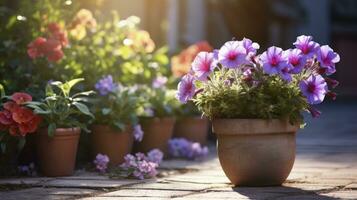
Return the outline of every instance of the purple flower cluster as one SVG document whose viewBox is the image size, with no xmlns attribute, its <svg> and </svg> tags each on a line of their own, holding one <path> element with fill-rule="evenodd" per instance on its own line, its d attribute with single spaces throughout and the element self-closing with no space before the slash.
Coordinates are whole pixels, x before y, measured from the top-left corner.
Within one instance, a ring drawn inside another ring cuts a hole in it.
<svg viewBox="0 0 357 200">
<path fill-rule="evenodd" d="M 133 131 L 134 139 L 139 142 L 142 141 L 144 134 L 143 130 L 142 129 L 140 124 L 138 124 L 133 127 Z"/>
<path fill-rule="evenodd" d="M 102 173 L 106 172 L 109 161 L 110 161 L 108 156 L 106 155 L 101 154 L 97 154 L 97 155 L 94 161 L 92 162 L 96 165 L 96 169 L 100 172 Z"/>
<path fill-rule="evenodd" d="M 111 92 L 113 92 L 118 86 L 115 82 L 114 84 L 113 77 L 110 75 L 108 75 L 99 80 L 95 85 L 95 89 L 99 92 L 100 95 L 104 96 Z"/>
<path fill-rule="evenodd" d="M 170 156 L 175 157 L 181 158 L 194 159 L 206 156 L 208 153 L 208 148 L 206 147 L 200 146 L 202 145 L 196 142 L 192 142 L 184 138 L 172 138 L 174 139 L 169 140 L 168 144 L 169 152 Z"/>
<path fill-rule="evenodd" d="M 191 100 L 195 94 L 196 90 L 195 90 L 196 88 L 194 84 L 194 80 L 195 80 L 194 76 L 190 74 L 185 74 L 187 75 L 183 76 L 179 84 L 178 85 L 178 90 L 176 96 L 176 97 L 179 101 L 183 103 L 187 103 L 187 101 Z"/>
<path fill-rule="evenodd" d="M 22 175 L 31 176 L 35 176 L 37 175 L 36 170 L 34 163 L 30 163 L 29 165 L 22 165 L 18 166 L 18 172 Z"/>
<path fill-rule="evenodd" d="M 133 177 L 139 179 L 151 178 L 156 176 L 158 172 L 157 173 L 157 168 L 162 160 L 163 156 L 163 154 L 160 150 L 156 149 L 149 151 L 147 157 L 145 154 L 141 153 L 136 153 L 135 155 L 129 154 L 126 155 L 124 159 L 126 159 L 124 163 L 120 165 L 121 170 L 126 177 Z"/>
</svg>

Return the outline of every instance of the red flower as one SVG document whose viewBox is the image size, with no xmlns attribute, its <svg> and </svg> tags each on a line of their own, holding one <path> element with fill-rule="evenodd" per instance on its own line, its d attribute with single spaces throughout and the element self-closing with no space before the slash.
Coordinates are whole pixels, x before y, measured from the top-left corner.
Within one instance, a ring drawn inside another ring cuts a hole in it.
<svg viewBox="0 0 357 200">
<path fill-rule="evenodd" d="M 11 101 L 4 103 L 3 107 L 5 107 L 3 108 L 9 111 L 12 112 L 17 108 L 20 106 L 19 105 L 12 101 Z"/>
<path fill-rule="evenodd" d="M 57 23 L 51 23 L 48 25 L 48 29 L 51 34 L 50 38 L 56 40 L 60 42 L 60 44 L 64 47 L 68 45 L 68 43 L 67 32 L 61 29 L 60 25 Z"/>
<path fill-rule="evenodd" d="M 37 130 L 38 126 L 42 120 L 42 118 L 36 115 L 34 115 L 34 117 L 29 121 L 28 122 L 19 124 L 19 127 L 20 133 L 23 137 L 24 136 L 28 133 L 33 133 Z"/>
<path fill-rule="evenodd" d="M 30 121 L 35 116 L 32 111 L 32 110 L 29 109 L 24 107 L 20 107 L 18 108 L 12 113 L 12 117 L 15 122 L 20 123 L 25 123 Z"/>
<path fill-rule="evenodd" d="M 43 48 L 45 44 L 47 41 L 47 39 L 42 37 L 38 37 L 32 42 L 28 45 L 28 49 L 27 52 L 30 57 L 30 58 L 34 59 L 43 56 L 44 54 Z"/>
<path fill-rule="evenodd" d="M 11 96 L 12 100 L 16 102 L 17 104 L 21 104 L 25 103 L 29 101 L 32 101 L 32 99 L 31 95 L 30 95 L 26 93 L 19 92 L 15 93 Z"/>
<path fill-rule="evenodd" d="M 57 23 L 49 23 L 47 27 L 50 33 L 51 32 L 53 34 L 61 31 L 61 28 L 59 24 Z"/>
<path fill-rule="evenodd" d="M 12 116 L 11 112 L 10 112 L 6 110 L 2 111 L 0 113 L 0 123 L 4 125 L 10 125 L 14 123 L 14 119 L 13 121 Z"/>
</svg>

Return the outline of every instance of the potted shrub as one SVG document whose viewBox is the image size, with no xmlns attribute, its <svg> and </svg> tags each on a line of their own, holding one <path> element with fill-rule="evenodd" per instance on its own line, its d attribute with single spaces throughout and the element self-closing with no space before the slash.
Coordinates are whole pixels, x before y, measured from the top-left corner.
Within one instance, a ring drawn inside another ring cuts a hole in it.
<svg viewBox="0 0 357 200">
<path fill-rule="evenodd" d="M 85 79 L 75 79 L 64 83 L 57 81 L 49 83 L 46 88 L 46 97 L 42 100 L 38 102 L 28 102 L 26 105 L 34 110 L 34 112 L 42 117 L 45 127 L 38 132 L 37 139 L 37 153 L 40 169 L 43 175 L 48 176 L 68 176 L 73 174 L 74 169 L 78 143 L 80 135 L 81 129 L 88 131 L 86 127 L 86 121 L 82 119 L 86 116 L 94 118 L 85 103 L 88 101 L 86 97 L 94 92 L 91 91 L 78 93 L 71 95 L 71 90 L 73 86 Z"/>
<path fill-rule="evenodd" d="M 138 123 L 137 111 L 139 104 L 135 91 L 123 86 L 117 84 L 113 82 L 113 78 L 109 75 L 98 81 L 95 87 L 99 95 L 96 96 L 93 103 L 93 112 L 95 116 L 94 124 L 91 128 L 92 132 L 92 138 L 94 157 L 98 154 L 104 154 L 108 156 L 111 165 L 117 165 L 124 162 L 124 156 L 130 153 L 132 149 L 134 138 L 139 141 L 143 138 L 143 133 L 139 124 Z"/>
<path fill-rule="evenodd" d="M 137 152 L 148 152 L 151 150 L 156 148 L 160 150 L 167 156 L 168 140 L 172 137 L 175 120 L 174 116 L 175 112 L 175 106 L 177 105 L 175 97 L 175 91 L 168 89 L 164 87 L 151 88 L 144 86 L 138 89 L 138 94 L 141 95 L 143 104 L 144 110 L 140 115 L 140 123 L 144 132 L 144 136 L 142 142 L 136 142 L 134 150 Z"/>
<path fill-rule="evenodd" d="M 337 85 L 337 81 L 322 76 L 332 75 L 335 71 L 335 63 L 339 62 L 339 55 L 326 45 L 322 46 L 312 40 L 311 36 L 301 35 L 294 44 L 295 48 L 284 51 L 280 48 L 273 46 L 260 55 L 255 54 L 259 45 L 246 38 L 240 41 L 228 41 L 218 50 L 213 53 L 203 52 L 199 53 L 192 65 L 192 71 L 184 76 L 178 86 L 177 98 L 184 103 L 192 99 L 203 114 L 212 120 L 213 130 L 218 138 L 217 146 L 219 159 L 224 172 L 234 185 L 258 186 L 279 185 L 285 181 L 291 171 L 295 157 L 295 135 L 303 121 L 302 111 L 309 111 L 315 118 L 321 113 L 313 106 L 322 102 L 327 95 L 334 99 L 337 95 L 329 90 Z"/>
</svg>

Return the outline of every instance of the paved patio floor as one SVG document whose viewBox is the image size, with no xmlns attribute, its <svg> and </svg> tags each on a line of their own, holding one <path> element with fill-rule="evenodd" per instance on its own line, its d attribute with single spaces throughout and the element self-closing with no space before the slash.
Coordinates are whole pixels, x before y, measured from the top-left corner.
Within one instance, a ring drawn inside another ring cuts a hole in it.
<svg viewBox="0 0 357 200">
<path fill-rule="evenodd" d="M 357 102 L 350 101 L 321 107 L 323 114 L 320 119 L 308 119 L 308 126 L 303 130 L 299 132 L 297 141 L 298 145 L 296 161 L 293 169 L 287 181 L 280 187 L 232 187 L 221 169 L 213 147 L 209 156 L 202 161 L 167 160 L 162 164 L 160 178 L 149 180 L 113 180 L 95 173 L 77 171 L 75 176 L 59 178 L 46 178 L 40 177 L 32 178 L 0 179 L 0 200 L 37 199 L 92 199 L 96 200 L 115 199 L 192 199 L 289 199 L 357 199 Z M 9 188 L 12 190 L 1 190 L 1 188 Z"/>
</svg>

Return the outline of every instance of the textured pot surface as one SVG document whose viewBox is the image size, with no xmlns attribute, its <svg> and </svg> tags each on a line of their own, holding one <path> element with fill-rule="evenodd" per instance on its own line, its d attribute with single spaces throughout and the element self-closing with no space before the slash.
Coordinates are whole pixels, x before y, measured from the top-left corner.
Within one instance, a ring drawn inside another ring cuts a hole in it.
<svg viewBox="0 0 357 200">
<path fill-rule="evenodd" d="M 173 135 L 173 131 L 175 120 L 174 118 L 146 118 L 141 120 L 141 123 L 144 134 L 143 140 L 140 142 L 135 143 L 135 147 L 134 148 L 135 152 L 142 152 L 144 153 L 156 148 L 161 150 L 164 154 L 165 155 L 167 155 L 168 141 L 172 136 Z"/>
<path fill-rule="evenodd" d="M 133 144 L 133 137 L 132 130 L 129 128 L 123 132 L 117 131 L 109 126 L 99 125 L 93 125 L 92 128 L 92 136 L 93 152 L 95 157 L 99 153 L 107 155 L 109 157 L 111 165 L 116 165 L 120 164 L 124 162 L 124 155 L 131 153 L 132 148 Z"/>
<path fill-rule="evenodd" d="M 76 158 L 77 150 L 80 134 L 80 128 L 60 128 L 55 130 L 54 137 L 49 137 L 47 133 L 47 129 L 40 130 L 37 136 L 37 154 L 40 167 L 42 174 L 46 176 L 56 177 L 57 176 L 68 176 L 72 175 L 74 171 Z"/>
<path fill-rule="evenodd" d="M 174 127 L 174 137 L 177 138 L 185 138 L 191 141 L 198 142 L 203 145 L 207 144 L 207 138 L 209 122 L 207 118 L 193 117 L 185 117 L 177 120 Z"/>
<path fill-rule="evenodd" d="M 225 173 L 232 183 L 237 186 L 268 186 L 281 185 L 287 178 L 294 164 L 296 144 L 295 139 L 295 135 L 299 126 L 294 126 L 285 121 L 277 120 L 243 119 L 217 119 L 213 121 L 213 130 L 216 134 L 218 139 L 217 144 L 218 154 L 221 165 Z"/>
</svg>

